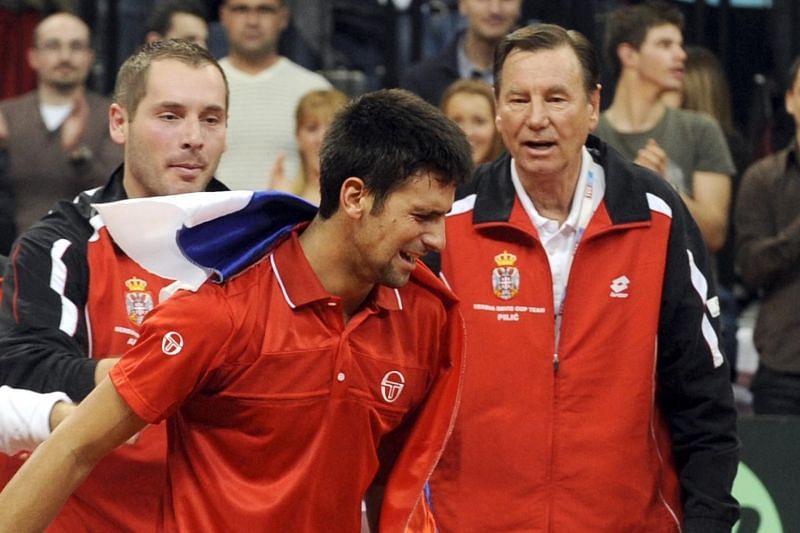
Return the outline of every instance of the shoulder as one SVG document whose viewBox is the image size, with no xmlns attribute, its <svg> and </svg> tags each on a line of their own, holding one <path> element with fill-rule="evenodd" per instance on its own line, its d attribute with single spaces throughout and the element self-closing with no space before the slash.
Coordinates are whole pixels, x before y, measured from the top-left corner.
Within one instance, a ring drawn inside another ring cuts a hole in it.
<svg viewBox="0 0 800 533">
<path fill-rule="evenodd" d="M 33 90 L 18 96 L 10 98 L 0 101 L 0 111 L 7 115 L 23 111 L 28 113 L 31 108 L 36 106 L 37 98 L 37 92 Z"/>
<path fill-rule="evenodd" d="M 89 210 L 90 206 L 66 201 L 62 201 L 57 203 L 47 215 L 21 234 L 17 242 L 20 254 L 32 253 L 36 250 L 48 250 L 58 247 L 65 250 L 70 247 L 77 246 L 83 249 L 95 231 L 91 223 Z"/>
<path fill-rule="evenodd" d="M 711 135 L 717 136 L 720 140 L 724 141 L 724 135 L 717 121 L 705 113 L 683 109 L 668 109 L 666 119 L 686 130 L 694 134 L 706 136 Z"/>
<path fill-rule="evenodd" d="M 778 152 L 771 154 L 756 161 L 749 166 L 744 175 L 743 180 L 765 183 L 774 181 L 785 173 L 785 170 L 789 153 L 789 149 L 785 149 Z"/>
<path fill-rule="evenodd" d="M 296 80 L 309 85 L 318 86 L 322 88 L 332 87 L 330 83 L 325 77 L 320 74 L 310 70 L 292 61 L 285 57 L 281 57 L 278 62 L 274 65 L 275 72 L 284 75 L 290 75 Z"/>
</svg>

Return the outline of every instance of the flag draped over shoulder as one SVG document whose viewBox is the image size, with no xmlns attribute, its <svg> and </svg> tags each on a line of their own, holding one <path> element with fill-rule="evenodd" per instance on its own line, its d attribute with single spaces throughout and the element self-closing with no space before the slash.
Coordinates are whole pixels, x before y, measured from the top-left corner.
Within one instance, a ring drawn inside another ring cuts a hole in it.
<svg viewBox="0 0 800 533">
<path fill-rule="evenodd" d="M 221 282 L 246 268 L 260 258 L 298 223 L 311 220 L 317 211 L 315 206 L 296 196 L 274 191 L 230 191 L 226 192 L 203 192 L 157 197 L 132 199 L 94 205 L 111 237 L 127 255 L 147 270 L 162 277 L 179 281 L 182 288 L 196 290 L 206 279 Z"/>
</svg>

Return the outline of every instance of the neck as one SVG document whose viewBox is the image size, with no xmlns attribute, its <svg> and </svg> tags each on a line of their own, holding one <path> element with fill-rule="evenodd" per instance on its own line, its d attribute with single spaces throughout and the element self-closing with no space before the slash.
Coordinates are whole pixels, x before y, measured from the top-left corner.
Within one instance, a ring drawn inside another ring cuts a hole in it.
<svg viewBox="0 0 800 533">
<path fill-rule="evenodd" d="M 473 33 L 468 31 L 465 36 L 463 46 L 464 52 L 469 61 L 479 69 L 484 70 L 492 67 L 494 58 L 494 50 L 497 43 L 492 41 L 487 41 L 477 36 Z"/>
<path fill-rule="evenodd" d="M 356 312 L 373 288 L 374 284 L 361 282 L 348 266 L 347 249 L 342 246 L 331 244 L 345 241 L 340 237 L 344 234 L 335 214 L 331 218 L 323 220 L 317 215 L 299 238 L 300 245 L 313 271 L 327 292 L 342 299 L 344 317 L 346 321 Z"/>
<path fill-rule="evenodd" d="M 63 105 L 72 103 L 81 95 L 84 90 L 83 85 L 77 85 L 68 89 L 57 88 L 51 85 L 43 84 L 40 83 L 37 88 L 39 100 L 41 103 L 51 105 Z"/>
<path fill-rule="evenodd" d="M 247 56 L 231 51 L 227 57 L 232 66 L 248 74 L 254 75 L 263 72 L 276 63 L 280 57 L 277 53 L 273 52 L 256 56 Z"/>
<path fill-rule="evenodd" d="M 581 167 L 580 159 L 576 168 L 572 168 L 562 173 L 551 176 L 538 176 L 534 179 L 525 179 L 522 173 L 518 171 L 523 188 L 530 198 L 539 214 L 549 219 L 558 221 L 561 225 L 568 217 L 578 180 Z"/>
<path fill-rule="evenodd" d="M 652 129 L 661 119 L 666 111 L 666 107 L 660 98 L 662 90 L 651 83 L 640 82 L 636 73 L 625 71 L 621 77 L 617 86 L 612 104 L 606 112 L 606 117 L 615 129 L 623 133 L 638 133 Z"/>
</svg>

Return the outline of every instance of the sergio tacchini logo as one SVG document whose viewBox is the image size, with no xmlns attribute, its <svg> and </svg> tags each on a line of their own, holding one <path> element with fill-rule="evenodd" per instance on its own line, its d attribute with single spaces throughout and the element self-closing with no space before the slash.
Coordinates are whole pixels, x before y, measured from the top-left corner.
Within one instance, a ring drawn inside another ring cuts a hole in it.
<svg viewBox="0 0 800 533">
<path fill-rule="evenodd" d="M 174 356 L 180 353 L 184 345 L 184 341 L 181 335 L 175 331 L 168 331 L 162 338 L 162 351 L 165 355 Z"/>
</svg>

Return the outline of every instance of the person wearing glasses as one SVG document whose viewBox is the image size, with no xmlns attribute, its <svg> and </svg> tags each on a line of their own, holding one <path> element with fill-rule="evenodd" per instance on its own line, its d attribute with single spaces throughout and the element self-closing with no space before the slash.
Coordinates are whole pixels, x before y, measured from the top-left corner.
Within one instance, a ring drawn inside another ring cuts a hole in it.
<svg viewBox="0 0 800 533">
<path fill-rule="evenodd" d="M 219 166 L 218 175 L 231 189 L 257 190 L 272 188 L 270 176 L 277 157 L 285 155 L 284 169 L 287 175 L 296 175 L 299 169 L 298 151 L 295 138 L 295 121 L 294 112 L 301 97 L 312 90 L 331 89 L 331 85 L 324 77 L 308 70 L 279 54 L 277 42 L 290 21 L 289 9 L 284 0 L 226 0 L 219 9 L 220 21 L 226 32 L 229 52 L 220 62 L 226 74 L 230 86 L 231 98 L 229 111 L 228 148 Z"/>
<path fill-rule="evenodd" d="M 27 51 L 28 62 L 37 75 L 37 87 L 28 93 L 0 102 L 0 114 L 7 128 L 0 128 L 0 144 L 5 144 L 8 156 L 8 172 L 15 199 L 17 231 L 22 232 L 46 214 L 56 200 L 71 199 L 84 189 L 104 183 L 107 177 L 122 161 L 122 151 L 109 137 L 107 111 L 111 101 L 88 90 L 85 84 L 95 57 L 90 45 L 90 29 L 82 20 L 73 14 L 61 12 L 45 17 L 35 29 L 34 46 Z"/>
</svg>

